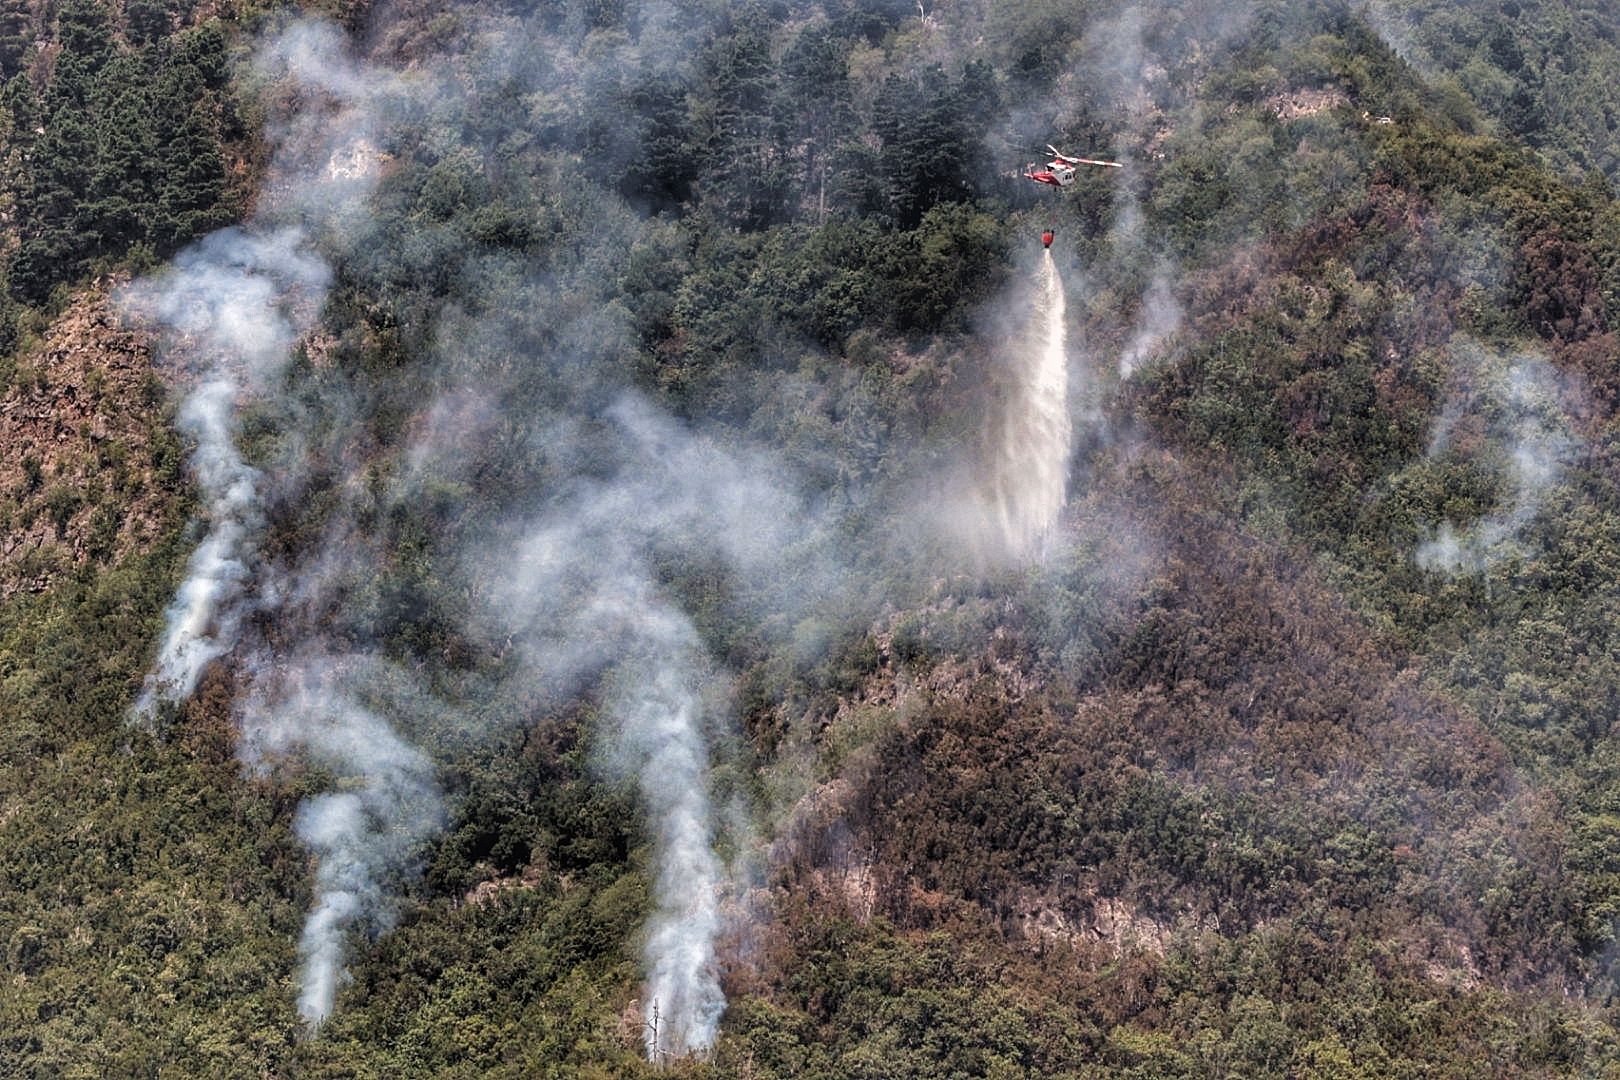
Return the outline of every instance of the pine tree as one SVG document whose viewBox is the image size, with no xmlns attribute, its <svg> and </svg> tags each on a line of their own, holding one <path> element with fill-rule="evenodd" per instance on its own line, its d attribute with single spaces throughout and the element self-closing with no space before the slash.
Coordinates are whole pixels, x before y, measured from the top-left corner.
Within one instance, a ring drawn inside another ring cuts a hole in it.
<svg viewBox="0 0 1620 1080">
<path fill-rule="evenodd" d="M 40 133 L 23 172 L 28 179 L 12 189 L 21 239 L 12 261 L 10 284 L 16 294 L 33 301 L 41 300 L 55 283 L 78 272 L 86 256 L 97 249 L 104 239 L 103 226 L 94 207 L 98 146 L 96 103 L 101 74 L 116 55 L 116 43 L 105 9 L 93 0 L 68 0 L 58 16 L 58 36 L 61 48 L 43 103 Z"/>
<path fill-rule="evenodd" d="M 173 17 L 166 0 L 126 0 L 124 10 L 128 38 L 137 45 L 143 45 L 158 41 L 169 33 L 173 24 Z"/>
<path fill-rule="evenodd" d="M 25 64 L 35 38 L 31 6 L 27 0 L 0 0 L 0 77 L 9 78 L 17 74 Z"/>
<path fill-rule="evenodd" d="M 773 102 L 778 79 L 770 50 L 770 33 L 763 14 L 752 9 L 741 20 L 742 26 L 710 47 L 700 67 L 701 88 L 694 114 L 697 154 L 706 165 L 704 189 L 732 221 L 750 230 L 768 225 L 782 204 L 791 180 L 781 146 L 783 133 L 776 123 Z"/>
<path fill-rule="evenodd" d="M 52 91 L 65 96 L 61 99 L 47 101 L 47 107 L 53 109 L 66 100 L 82 105 L 88 96 L 91 83 L 100 70 L 117 55 L 117 44 L 106 6 L 93 0 L 66 0 L 58 17 L 57 36 L 60 50 L 52 80 Z"/>
<path fill-rule="evenodd" d="M 146 212 L 152 201 L 154 138 L 150 82 L 144 64 L 130 55 L 109 62 L 98 81 L 93 108 L 98 121 L 95 164 L 91 180 L 91 200 L 87 212 L 100 239 L 97 254 L 121 249 L 144 237 Z"/>
<path fill-rule="evenodd" d="M 85 252 L 94 249 L 101 237 L 88 211 L 96 153 L 95 133 L 88 119 L 67 109 L 51 119 L 38 140 L 29 171 L 32 183 L 18 196 L 17 211 L 23 237 L 15 254 L 10 277 L 12 288 L 31 302 L 43 299 L 53 285 L 76 272 Z"/>
<path fill-rule="evenodd" d="M 220 224 L 220 204 L 225 190 L 225 174 L 216 119 L 205 88 L 212 72 L 211 51 L 176 50 L 177 56 L 155 90 L 156 137 L 155 202 L 150 238 L 157 251 L 171 251 L 210 227 Z"/>
<path fill-rule="evenodd" d="M 892 75 L 886 80 L 875 105 L 873 127 L 884 143 L 879 161 L 887 183 L 888 200 L 894 221 L 903 228 L 915 227 L 927 210 L 942 202 L 962 199 L 971 192 L 966 173 L 975 155 L 975 142 L 971 133 L 971 115 L 985 107 L 986 92 L 977 80 L 970 86 L 952 80 L 937 64 L 915 80 Z"/>
</svg>

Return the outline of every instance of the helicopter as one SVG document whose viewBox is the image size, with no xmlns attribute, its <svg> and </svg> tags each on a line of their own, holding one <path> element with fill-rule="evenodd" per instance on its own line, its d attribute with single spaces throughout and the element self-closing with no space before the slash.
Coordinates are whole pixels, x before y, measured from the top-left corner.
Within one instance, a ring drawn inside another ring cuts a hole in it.
<svg viewBox="0 0 1620 1080">
<path fill-rule="evenodd" d="M 1054 157 L 1042 167 L 1033 162 L 1025 166 L 1021 175 L 1028 180 L 1062 189 L 1075 183 L 1078 165 L 1118 168 L 1125 167 L 1120 162 L 1074 157 L 1063 153 L 1049 144 L 1047 148 Z"/>
</svg>

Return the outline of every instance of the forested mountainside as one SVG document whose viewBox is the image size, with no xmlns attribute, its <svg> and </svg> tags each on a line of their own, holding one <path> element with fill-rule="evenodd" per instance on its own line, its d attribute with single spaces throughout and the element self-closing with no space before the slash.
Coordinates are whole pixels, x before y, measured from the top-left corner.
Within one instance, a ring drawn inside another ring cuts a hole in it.
<svg viewBox="0 0 1620 1080">
<path fill-rule="evenodd" d="M 307 3 L 20 0 L 0 5 L 3 306 L 0 327 L 0 1072 L 8 1076 L 1589 1077 L 1620 1075 L 1615 932 L 1620 911 L 1620 337 L 1620 250 L 1609 5 L 993 1 Z M 1091 160 L 1066 187 L 1031 183 L 1051 145 Z"/>
<path fill-rule="evenodd" d="M 1620 119 L 1620 94 L 1611 75 L 1620 56 L 1620 11 L 1603 2 L 1546 3 L 1526 2 L 1440 4 L 1402 0 L 1369 0 L 1363 11 L 1391 47 L 1438 88 L 1466 99 L 1465 106 L 1479 109 L 1515 139 L 1533 147 L 1553 166 L 1577 176 L 1586 171 L 1599 171 L 1612 180 L 1620 169 L 1620 147 L 1615 138 Z"/>
</svg>

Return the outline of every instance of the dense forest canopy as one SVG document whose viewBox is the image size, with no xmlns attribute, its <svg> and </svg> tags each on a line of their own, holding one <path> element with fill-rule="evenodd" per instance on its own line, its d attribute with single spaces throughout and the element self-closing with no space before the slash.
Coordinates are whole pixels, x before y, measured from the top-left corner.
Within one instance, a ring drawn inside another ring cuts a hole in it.
<svg viewBox="0 0 1620 1080">
<path fill-rule="evenodd" d="M 18 1076 L 1368 1077 L 1609 1075 L 1620 1069 L 1614 954 L 1620 907 L 1620 337 L 1620 233 L 1612 60 L 1620 14 L 1604 3 L 873 0 L 307 3 L 5 0 L 0 11 L 0 851 L 0 1072 Z M 1118 162 L 1051 190 L 1020 175 L 1058 150 Z"/>
</svg>

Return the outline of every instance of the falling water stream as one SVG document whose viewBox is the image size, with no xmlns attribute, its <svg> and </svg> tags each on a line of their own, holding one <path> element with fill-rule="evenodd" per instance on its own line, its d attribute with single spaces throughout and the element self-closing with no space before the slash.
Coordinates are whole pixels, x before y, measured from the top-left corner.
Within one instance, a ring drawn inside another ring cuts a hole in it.
<svg viewBox="0 0 1620 1080">
<path fill-rule="evenodd" d="M 1038 555 L 1065 502 L 1072 433 L 1068 407 L 1068 379 L 1064 293 L 1061 278 L 1049 249 L 1043 255 L 1027 328 L 1016 340 L 1004 413 L 991 449 L 989 497 L 991 516 L 1007 553 L 1021 559 Z"/>
</svg>

